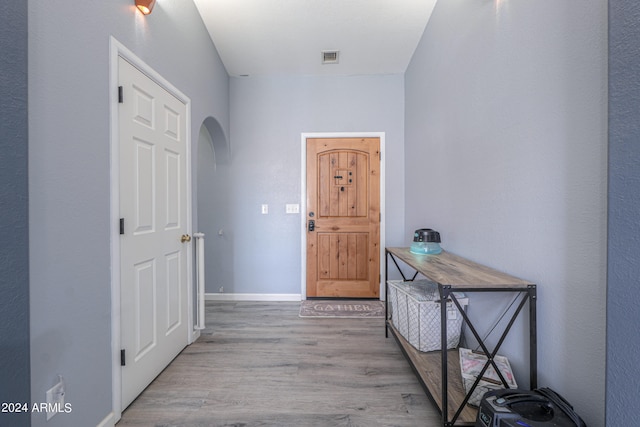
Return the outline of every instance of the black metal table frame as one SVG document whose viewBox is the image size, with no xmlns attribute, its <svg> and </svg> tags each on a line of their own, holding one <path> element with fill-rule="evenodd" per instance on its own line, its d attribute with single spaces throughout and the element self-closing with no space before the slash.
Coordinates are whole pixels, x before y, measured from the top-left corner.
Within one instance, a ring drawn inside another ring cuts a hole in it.
<svg viewBox="0 0 640 427">
<path fill-rule="evenodd" d="M 451 420 L 448 419 L 448 390 L 447 351 L 441 351 L 442 385 L 442 425 L 446 427 L 453 426 L 488 368 L 492 366 L 505 387 L 509 389 L 509 385 L 498 368 L 494 360 L 499 350 L 527 301 L 529 302 L 529 357 L 530 389 L 537 389 L 537 330 L 536 307 L 537 293 L 535 284 L 528 285 L 526 289 L 519 287 L 464 287 L 464 292 L 513 292 L 521 294 L 520 301 L 492 352 L 489 350 L 456 297 L 454 293 L 456 289 L 454 285 L 444 285 L 436 282 L 439 288 L 441 312 L 441 349 L 447 349 L 447 340 L 446 303 L 441 303 L 450 299 L 454 303 L 461 314 L 464 322 L 478 342 L 488 359 L 481 371 Z M 390 256 L 404 282 L 414 281 L 420 272 L 416 270 L 414 275 L 408 280 L 392 253 L 385 248 L 385 337 L 388 337 L 388 260 Z M 420 379 L 421 384 L 427 393 L 431 394 L 424 382 Z M 403 262 L 410 267 L 415 270 L 412 266 Z"/>
</svg>

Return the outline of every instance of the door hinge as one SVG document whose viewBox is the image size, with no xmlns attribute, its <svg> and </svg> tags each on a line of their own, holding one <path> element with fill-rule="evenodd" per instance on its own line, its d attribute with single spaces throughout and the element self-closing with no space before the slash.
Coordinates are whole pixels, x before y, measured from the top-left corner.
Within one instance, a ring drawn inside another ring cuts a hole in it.
<svg viewBox="0 0 640 427">
<path fill-rule="evenodd" d="M 382 153 L 383 152 L 379 151 L 379 159 L 382 160 Z"/>
<path fill-rule="evenodd" d="M 118 101 L 119 103 L 123 103 L 123 86 L 119 86 L 118 89 Z"/>
<path fill-rule="evenodd" d="M 381 222 L 381 213 L 379 213 L 379 222 Z"/>
<path fill-rule="evenodd" d="M 122 235 L 125 233 L 124 230 L 124 218 L 120 218 L 119 223 L 119 234 Z"/>
<path fill-rule="evenodd" d="M 121 349 L 120 356 L 120 360 L 121 366 L 125 366 L 126 365 L 125 350 L 126 349 Z"/>
</svg>

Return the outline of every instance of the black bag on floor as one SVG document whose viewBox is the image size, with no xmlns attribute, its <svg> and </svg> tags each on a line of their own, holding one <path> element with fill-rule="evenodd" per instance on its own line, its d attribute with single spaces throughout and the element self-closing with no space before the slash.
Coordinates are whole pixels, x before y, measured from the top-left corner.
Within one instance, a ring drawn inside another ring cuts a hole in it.
<svg viewBox="0 0 640 427">
<path fill-rule="evenodd" d="M 479 406 L 475 427 L 546 427 L 550 426 L 567 427 L 586 427 L 585 423 L 575 412 L 570 404 L 561 396 L 549 388 L 543 388 L 530 391 L 515 389 L 506 389 L 491 391 L 484 395 Z"/>
</svg>

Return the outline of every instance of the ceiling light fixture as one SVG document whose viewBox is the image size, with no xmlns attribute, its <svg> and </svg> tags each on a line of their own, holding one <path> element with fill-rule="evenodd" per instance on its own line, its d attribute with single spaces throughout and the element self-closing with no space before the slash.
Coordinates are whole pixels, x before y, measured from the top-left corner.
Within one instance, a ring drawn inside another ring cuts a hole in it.
<svg viewBox="0 0 640 427">
<path fill-rule="evenodd" d="M 156 0 L 135 0 L 135 4 L 138 9 L 145 15 L 146 15 L 150 14 L 155 4 Z"/>
</svg>

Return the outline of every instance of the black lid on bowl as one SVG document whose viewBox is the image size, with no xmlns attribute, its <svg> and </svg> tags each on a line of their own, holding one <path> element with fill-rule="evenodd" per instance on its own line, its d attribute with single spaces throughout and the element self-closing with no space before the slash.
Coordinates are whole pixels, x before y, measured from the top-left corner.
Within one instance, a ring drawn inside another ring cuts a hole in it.
<svg viewBox="0 0 640 427">
<path fill-rule="evenodd" d="M 440 243 L 441 241 L 439 232 L 429 228 L 419 229 L 414 232 L 414 236 L 413 241 L 416 242 L 435 242 Z"/>
</svg>

